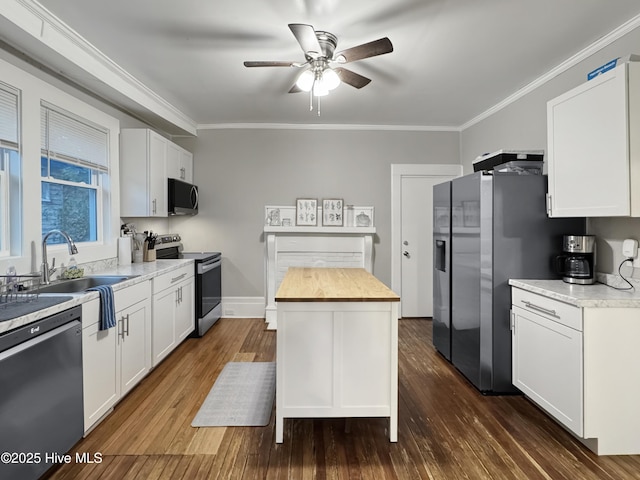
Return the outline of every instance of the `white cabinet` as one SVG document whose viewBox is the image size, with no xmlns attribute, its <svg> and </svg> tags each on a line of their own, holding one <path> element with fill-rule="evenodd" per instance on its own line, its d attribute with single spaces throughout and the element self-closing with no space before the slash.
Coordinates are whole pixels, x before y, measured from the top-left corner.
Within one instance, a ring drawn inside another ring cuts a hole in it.
<svg viewBox="0 0 640 480">
<path fill-rule="evenodd" d="M 120 383 L 117 358 L 118 340 L 117 329 L 99 330 L 99 314 L 100 302 L 97 298 L 82 305 L 82 319 L 83 329 L 82 333 L 83 353 L 83 390 L 84 412 L 84 428 L 86 432 L 104 415 L 113 407 L 120 397 Z"/>
<path fill-rule="evenodd" d="M 151 367 L 150 327 L 151 309 L 151 300 L 148 294 L 145 299 L 117 312 L 116 317 L 119 329 L 120 365 L 120 392 L 122 397 L 129 392 L 148 372 Z"/>
<path fill-rule="evenodd" d="M 167 149 L 167 177 L 181 180 L 189 183 L 193 183 L 193 157 L 192 153 L 177 145 L 171 142 L 168 142 Z"/>
<path fill-rule="evenodd" d="M 512 380 L 514 385 L 556 419 L 580 437 L 583 433 L 583 383 L 582 332 L 566 325 L 581 325 L 581 310 L 575 307 L 560 308 L 554 301 L 532 294 L 516 293 L 512 310 Z"/>
<path fill-rule="evenodd" d="M 152 332 L 152 363 L 155 368 L 176 346 L 194 330 L 195 323 L 194 314 L 194 269 L 193 264 L 187 264 L 181 268 L 157 277 L 153 279 L 153 309 Z"/>
<path fill-rule="evenodd" d="M 168 216 L 167 201 L 167 178 L 166 173 L 167 139 L 148 129 L 122 129 L 120 139 L 121 143 L 120 162 L 120 216 L 127 217 L 150 217 L 155 216 L 164 217 Z"/>
<path fill-rule="evenodd" d="M 563 425 L 591 450 L 600 455 L 640 454 L 640 419 L 637 412 L 640 401 L 640 383 L 636 380 L 640 367 L 640 350 L 636 347 L 640 334 L 640 311 L 636 308 L 604 307 L 579 307 L 517 288 L 512 288 L 512 367 L 513 383 L 532 401 Z"/>
<path fill-rule="evenodd" d="M 99 318 L 100 302 L 98 298 L 82 304 L 83 316 L 83 356 L 84 426 L 86 432 L 99 420 L 129 391 L 147 374 L 151 367 L 151 299 L 151 289 L 149 280 L 114 292 L 114 300 L 116 311 L 116 326 L 106 330 L 99 330 Z"/>
<path fill-rule="evenodd" d="M 195 327 L 195 280 L 192 276 L 178 285 L 178 301 L 176 306 L 175 321 L 175 333 L 178 344 L 194 331 Z"/>
<path fill-rule="evenodd" d="M 168 217 L 167 201 L 168 197 L 167 178 L 175 178 L 191 183 L 193 182 L 193 155 L 181 147 L 151 130 L 147 129 L 122 129 L 120 137 L 121 146 L 120 157 L 120 217 Z"/>
<path fill-rule="evenodd" d="M 595 78 L 548 102 L 547 106 L 548 174 L 549 190 L 547 198 L 547 210 L 550 217 L 640 216 L 640 62 L 621 65 Z"/>
</svg>

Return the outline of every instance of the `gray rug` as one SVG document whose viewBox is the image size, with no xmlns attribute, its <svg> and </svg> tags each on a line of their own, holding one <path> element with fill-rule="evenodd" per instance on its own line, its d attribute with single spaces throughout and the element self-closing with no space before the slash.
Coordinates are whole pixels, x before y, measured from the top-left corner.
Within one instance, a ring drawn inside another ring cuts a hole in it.
<svg viewBox="0 0 640 480">
<path fill-rule="evenodd" d="M 225 366 L 210 391 L 192 423 L 192 427 L 223 426 L 265 426 L 269 423 L 275 395 L 276 369 L 276 362 L 229 362 Z"/>
</svg>

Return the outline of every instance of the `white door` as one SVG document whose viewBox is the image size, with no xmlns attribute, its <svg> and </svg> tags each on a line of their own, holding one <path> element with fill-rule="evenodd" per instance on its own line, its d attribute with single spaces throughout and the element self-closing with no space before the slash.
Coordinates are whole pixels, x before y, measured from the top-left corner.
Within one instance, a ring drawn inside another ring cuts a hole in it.
<svg viewBox="0 0 640 480">
<path fill-rule="evenodd" d="M 401 296 L 401 317 L 431 317 L 433 313 L 433 273 L 432 264 L 433 186 L 459 176 L 462 172 L 462 167 L 458 165 L 392 165 L 392 233 L 392 289 Z"/>
</svg>

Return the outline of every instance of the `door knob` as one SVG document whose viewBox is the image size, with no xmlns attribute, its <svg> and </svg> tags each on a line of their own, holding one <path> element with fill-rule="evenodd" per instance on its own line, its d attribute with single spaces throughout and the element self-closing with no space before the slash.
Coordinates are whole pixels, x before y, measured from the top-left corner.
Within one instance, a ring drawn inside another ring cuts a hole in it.
<svg viewBox="0 0 640 480">
<path fill-rule="evenodd" d="M 408 251 L 404 251 L 403 254 L 405 257 L 410 258 L 410 255 Z"/>
<path fill-rule="evenodd" d="M 405 240 L 404 242 L 403 240 L 403 245 L 408 246 L 409 244 L 409 242 Z"/>
</svg>

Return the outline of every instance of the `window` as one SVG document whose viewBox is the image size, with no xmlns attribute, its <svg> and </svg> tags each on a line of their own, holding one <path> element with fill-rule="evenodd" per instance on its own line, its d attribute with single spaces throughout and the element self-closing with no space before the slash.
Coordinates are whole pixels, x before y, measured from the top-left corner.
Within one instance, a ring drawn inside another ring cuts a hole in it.
<svg viewBox="0 0 640 480">
<path fill-rule="evenodd" d="M 0 257 L 11 255 L 12 239 L 15 238 L 14 247 L 20 245 L 19 236 L 20 198 L 20 168 L 19 137 L 19 96 L 18 91 L 0 83 L 0 227 Z"/>
<path fill-rule="evenodd" d="M 41 109 L 41 169 L 42 235 L 53 229 L 59 229 L 68 233 L 75 242 L 97 242 L 103 240 L 102 201 L 102 190 L 108 171 L 108 134 L 106 130 L 78 117 L 48 105 L 43 105 Z M 52 236 L 48 243 L 61 243 L 65 240 L 60 236 Z"/>
</svg>

